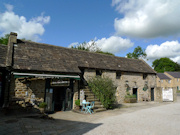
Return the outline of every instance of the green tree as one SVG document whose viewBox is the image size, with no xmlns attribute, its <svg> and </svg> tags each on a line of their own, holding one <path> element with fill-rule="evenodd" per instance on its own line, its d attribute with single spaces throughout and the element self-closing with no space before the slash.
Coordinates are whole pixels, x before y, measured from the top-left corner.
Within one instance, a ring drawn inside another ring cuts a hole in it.
<svg viewBox="0 0 180 135">
<path fill-rule="evenodd" d="M 143 49 L 139 46 L 138 46 L 134 49 L 133 53 L 129 53 L 127 54 L 127 58 L 139 59 L 140 58 L 146 58 L 147 55 Z"/>
<path fill-rule="evenodd" d="M 180 71 L 180 65 L 177 63 L 173 61 L 168 58 L 164 57 L 166 58 L 162 58 L 154 60 L 153 63 L 152 67 L 154 67 L 154 70 L 158 72 L 158 73 L 162 73 L 166 71 Z"/>
<path fill-rule="evenodd" d="M 10 34 L 6 34 L 5 36 L 0 38 L 0 44 L 2 44 L 7 45 L 8 43 L 8 41 Z"/>
<path fill-rule="evenodd" d="M 116 99 L 115 94 L 116 90 L 116 86 L 114 85 L 112 80 L 110 78 L 106 77 L 95 77 L 91 78 L 88 82 L 88 85 L 89 87 L 93 92 L 96 96 L 101 102 L 106 109 L 112 108 L 114 103 L 115 103 Z"/>
<path fill-rule="evenodd" d="M 5 34 L 5 36 L 0 38 L 0 44 L 8 45 L 8 42 L 10 34 Z M 22 40 L 27 40 L 24 38 L 22 38 Z M 28 40 L 26 41 L 30 41 L 32 40 Z"/>
<path fill-rule="evenodd" d="M 115 55 L 109 52 L 105 52 L 103 51 L 97 46 L 95 41 L 93 39 L 90 43 L 84 42 L 79 44 L 75 46 L 71 46 L 71 48 L 79 50 L 83 50 L 86 51 L 99 53 L 109 55 L 113 55 L 113 56 Z"/>
</svg>

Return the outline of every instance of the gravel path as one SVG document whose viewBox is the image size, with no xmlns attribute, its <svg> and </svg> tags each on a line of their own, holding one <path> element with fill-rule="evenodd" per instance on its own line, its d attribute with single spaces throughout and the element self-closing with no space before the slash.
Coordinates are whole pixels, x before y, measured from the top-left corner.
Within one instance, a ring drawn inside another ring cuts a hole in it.
<svg viewBox="0 0 180 135">
<path fill-rule="evenodd" d="M 138 111 L 126 113 L 106 118 L 94 121 L 94 123 L 101 123 L 101 125 L 93 129 L 86 133 L 86 135 L 116 135 L 114 134 L 121 135 L 171 135 L 180 135 L 180 126 L 179 128 L 180 122 L 180 102 L 174 102 L 176 103 L 165 104 L 167 105 L 158 106 L 150 108 L 143 109 Z"/>
</svg>

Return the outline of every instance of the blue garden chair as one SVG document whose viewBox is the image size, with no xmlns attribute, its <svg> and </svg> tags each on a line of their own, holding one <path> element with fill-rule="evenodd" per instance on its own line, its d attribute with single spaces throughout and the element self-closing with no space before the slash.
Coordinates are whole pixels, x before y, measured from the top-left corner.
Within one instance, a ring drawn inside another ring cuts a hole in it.
<svg viewBox="0 0 180 135">
<path fill-rule="evenodd" d="M 87 109 L 85 104 L 83 102 L 81 112 L 84 110 L 86 113 L 86 109 Z"/>
<path fill-rule="evenodd" d="M 90 106 L 86 106 L 86 110 L 87 108 L 86 113 L 91 113 L 89 114 L 93 113 L 93 110 L 95 101 L 92 101 Z"/>
</svg>

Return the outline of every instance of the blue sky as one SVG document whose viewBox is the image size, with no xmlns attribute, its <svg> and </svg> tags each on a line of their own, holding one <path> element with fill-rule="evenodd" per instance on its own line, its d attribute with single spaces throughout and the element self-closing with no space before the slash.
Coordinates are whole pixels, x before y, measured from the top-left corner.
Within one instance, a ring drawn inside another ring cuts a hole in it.
<svg viewBox="0 0 180 135">
<path fill-rule="evenodd" d="M 174 61 L 180 63 L 180 45 L 179 41 L 180 33 L 180 7 L 179 9 L 180 1 L 178 0 L 145 0 L 105 0 L 55 0 L 51 1 L 47 0 L 0 0 L 0 36 L 5 36 L 3 35 L 9 33 L 12 31 L 18 33 L 18 38 L 26 38 L 38 42 L 61 46 L 66 47 L 86 41 L 89 42 L 93 39 L 100 48 L 104 51 L 108 51 L 115 54 L 117 56 L 125 57 L 127 53 L 132 52 L 136 46 L 140 46 L 146 51 L 148 60 L 147 63 L 151 65 L 151 62 L 162 57 L 168 57 Z"/>
</svg>

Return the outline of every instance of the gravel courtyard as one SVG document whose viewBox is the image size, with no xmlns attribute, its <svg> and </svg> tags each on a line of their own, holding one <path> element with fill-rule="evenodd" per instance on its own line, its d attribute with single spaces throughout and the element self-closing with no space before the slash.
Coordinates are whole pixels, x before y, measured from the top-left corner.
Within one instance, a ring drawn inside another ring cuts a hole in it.
<svg viewBox="0 0 180 135">
<path fill-rule="evenodd" d="M 52 118 L 42 118 L 37 116 L 33 114 L 26 114 L 20 112 L 12 113 L 5 115 L 0 111 L 0 134 L 3 135 L 62 135 L 79 135 L 83 134 L 88 135 L 115 135 L 113 134 L 122 135 L 142 135 L 140 134 L 147 135 L 180 135 L 180 129 L 179 127 L 180 123 L 180 96 L 178 96 L 178 101 L 173 103 L 171 102 L 155 103 L 157 102 L 146 102 L 131 104 L 127 104 L 123 108 L 96 113 L 91 115 L 89 114 L 84 114 L 76 113 L 71 111 L 63 112 L 57 112 L 48 116 Z"/>
</svg>

